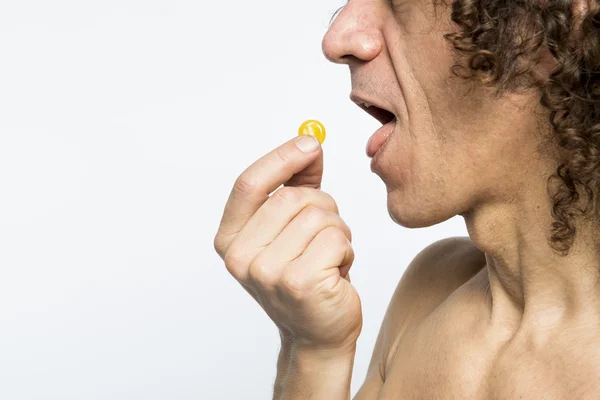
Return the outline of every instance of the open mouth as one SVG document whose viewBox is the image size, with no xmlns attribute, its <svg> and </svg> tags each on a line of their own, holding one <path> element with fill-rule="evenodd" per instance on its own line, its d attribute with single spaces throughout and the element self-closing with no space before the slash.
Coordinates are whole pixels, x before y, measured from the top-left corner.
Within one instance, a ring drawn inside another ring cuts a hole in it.
<svg viewBox="0 0 600 400">
<path fill-rule="evenodd" d="M 367 102 L 356 94 L 352 93 L 350 97 L 354 103 L 381 123 L 383 125 L 373 133 L 367 142 L 366 149 L 367 156 L 375 160 L 375 156 L 387 141 L 390 136 L 396 128 L 397 122 L 396 115 L 392 112 Z"/>
<path fill-rule="evenodd" d="M 395 120 L 396 118 L 394 114 L 386 110 L 373 105 L 371 105 L 364 103 L 356 103 L 358 106 L 372 116 L 384 125 Z"/>
</svg>

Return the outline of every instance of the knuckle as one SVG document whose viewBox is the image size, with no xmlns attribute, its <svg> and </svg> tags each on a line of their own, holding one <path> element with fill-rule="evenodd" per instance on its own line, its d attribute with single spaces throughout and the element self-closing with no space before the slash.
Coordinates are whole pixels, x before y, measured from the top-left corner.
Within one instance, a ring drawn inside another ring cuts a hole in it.
<svg viewBox="0 0 600 400">
<path fill-rule="evenodd" d="M 282 160 L 284 164 L 288 164 L 289 163 L 291 159 L 291 155 L 288 147 L 286 146 L 282 146 L 277 148 L 276 153 L 278 157 Z"/>
<path fill-rule="evenodd" d="M 217 234 L 214 238 L 213 241 L 213 248 L 222 259 L 224 258 L 224 254 L 222 240 L 221 236 Z"/>
<path fill-rule="evenodd" d="M 325 204 L 326 203 L 329 210 L 337 214 L 339 214 L 339 208 L 336 201 L 335 200 L 331 195 L 325 192 L 322 192 L 324 200 Z"/>
<path fill-rule="evenodd" d="M 322 231 L 324 239 L 328 245 L 333 246 L 337 248 L 344 247 L 348 246 L 348 239 L 342 229 L 335 227 L 331 226 Z"/>
<path fill-rule="evenodd" d="M 307 206 L 302 210 L 301 215 L 302 213 L 302 218 L 311 222 L 317 223 L 326 220 L 326 213 L 321 209 L 316 206 L 311 204 Z"/>
<path fill-rule="evenodd" d="M 246 174 L 241 174 L 236 180 L 234 184 L 234 191 L 239 193 L 243 195 L 248 195 L 254 193 L 257 189 L 257 181 L 248 175 Z"/>
<path fill-rule="evenodd" d="M 300 217 L 305 223 L 303 224 L 319 231 L 322 231 L 330 228 L 338 230 L 338 233 L 333 233 L 325 232 L 325 235 L 339 235 L 343 236 L 337 240 L 341 241 L 343 239 L 351 242 L 352 238 L 352 234 L 350 228 L 340 216 L 331 211 L 323 209 L 311 204 L 305 207 L 302 211 Z M 337 242 L 335 237 L 333 240 Z"/>
<path fill-rule="evenodd" d="M 352 245 L 352 244 L 347 242 L 346 245 L 346 250 L 348 250 L 348 254 L 350 261 L 348 262 L 353 263 L 355 256 L 354 249 Z"/>
<path fill-rule="evenodd" d="M 352 232 L 349 226 L 343 221 L 340 223 L 342 224 L 341 228 L 346 237 L 346 238 L 350 243 L 352 240 Z"/>
<path fill-rule="evenodd" d="M 225 265 L 230 274 L 236 278 L 240 278 L 246 262 L 245 256 L 240 252 L 235 249 L 230 248 L 224 256 Z"/>
<path fill-rule="evenodd" d="M 295 204 L 300 202 L 301 195 L 299 191 L 294 187 L 284 186 L 277 190 L 274 194 L 275 198 L 283 202 Z"/>
<path fill-rule="evenodd" d="M 273 285 L 275 281 L 275 275 L 273 269 L 269 267 L 269 263 L 264 260 L 263 261 L 259 255 L 251 263 L 248 269 L 248 280 L 255 286 L 264 287 L 268 287 Z"/>
</svg>

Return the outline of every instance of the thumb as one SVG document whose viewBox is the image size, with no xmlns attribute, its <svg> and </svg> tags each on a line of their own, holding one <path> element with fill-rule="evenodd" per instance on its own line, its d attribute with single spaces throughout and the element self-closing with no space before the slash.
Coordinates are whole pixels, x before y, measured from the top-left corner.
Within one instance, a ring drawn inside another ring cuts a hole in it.
<svg viewBox="0 0 600 400">
<path fill-rule="evenodd" d="M 284 183 L 284 186 L 307 187 L 318 189 L 320 189 L 322 180 L 323 170 L 323 150 L 321 146 L 319 146 L 317 158 L 302 170 L 291 177 L 288 181 Z M 309 137 L 318 142 L 313 136 L 306 136 Z"/>
</svg>

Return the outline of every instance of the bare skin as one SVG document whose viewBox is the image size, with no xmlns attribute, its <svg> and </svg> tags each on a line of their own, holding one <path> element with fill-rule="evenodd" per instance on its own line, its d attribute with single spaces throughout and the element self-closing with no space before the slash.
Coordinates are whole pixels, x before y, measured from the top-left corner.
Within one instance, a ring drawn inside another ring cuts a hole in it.
<svg viewBox="0 0 600 400">
<path fill-rule="evenodd" d="M 323 39 L 323 51 L 328 60 L 350 66 L 353 99 L 390 111 L 396 118 L 392 133 L 373 158 L 373 170 L 386 184 L 389 215 L 401 226 L 415 228 L 436 225 L 458 215 L 464 217 L 469 237 L 444 239 L 425 248 L 408 266 L 391 300 L 377 340 L 365 382 L 355 400 L 502 399 L 600 399 L 600 288 L 600 259 L 591 226 L 580 223 L 569 255 L 558 256 L 546 242 L 552 217 L 546 178 L 557 169 L 556 150 L 543 144 L 543 133 L 549 130 L 535 90 L 494 97 L 490 90 L 451 76 L 450 70 L 455 60 L 443 35 L 453 30 L 448 6 L 433 7 L 432 0 L 349 0 Z M 348 400 L 350 385 L 357 340 L 363 327 L 360 298 L 348 275 L 354 259 L 351 231 L 339 214 L 335 200 L 320 189 L 324 156 L 318 142 L 293 139 L 262 157 L 244 171 L 235 182 L 213 244 L 230 272 L 259 304 L 278 327 L 282 341 L 274 393 L 274 399 Z M 573 10 L 584 14 L 587 2 L 575 1 Z"/>
<path fill-rule="evenodd" d="M 523 328 L 511 335 L 495 320 L 490 289 L 489 268 L 486 264 L 485 254 L 475 247 L 469 238 L 451 238 L 436 243 L 423 251 L 407 269 L 391 300 L 375 346 L 365 381 L 354 400 L 419 399 L 598 399 L 600 394 L 597 382 L 600 377 L 600 344 L 594 320 L 569 322 L 546 329 Z M 545 342 L 536 342 L 542 334 Z"/>
<path fill-rule="evenodd" d="M 547 237 L 552 220 L 546 180 L 557 166 L 552 151 L 541 147 L 541 133 L 548 129 L 539 102 L 539 94 L 533 91 L 495 98 L 485 89 L 452 77 L 449 71 L 455 60 L 442 34 L 452 31 L 449 7 L 441 6 L 434 11 L 431 0 L 350 0 L 335 20 L 323 40 L 323 52 L 329 60 L 350 67 L 353 95 L 394 113 L 397 121 L 394 131 L 377 155 L 374 170 L 386 184 L 390 217 L 400 225 L 410 228 L 433 226 L 459 214 L 464 217 L 469 237 L 444 243 L 449 251 L 460 245 L 464 250 L 450 262 L 444 251 L 422 257 L 425 261 L 414 262 L 400 282 L 384 321 L 367 378 L 355 399 L 600 399 L 600 290 L 598 286 L 600 261 L 589 225 L 579 224 L 574 245 L 566 258 L 558 255 L 548 246 Z M 574 9 L 585 13 L 585 2 L 575 2 Z"/>
</svg>

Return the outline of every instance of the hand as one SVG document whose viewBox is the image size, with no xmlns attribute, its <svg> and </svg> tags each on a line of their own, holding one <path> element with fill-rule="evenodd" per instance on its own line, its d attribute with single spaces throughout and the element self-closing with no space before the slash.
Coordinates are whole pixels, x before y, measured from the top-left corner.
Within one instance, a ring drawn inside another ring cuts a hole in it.
<svg viewBox="0 0 600 400">
<path fill-rule="evenodd" d="M 225 207 L 219 229 L 214 240 L 215 249 L 224 261 L 227 269 L 260 305 L 279 328 L 283 340 L 293 341 L 296 346 L 312 349 L 338 349 L 354 346 L 362 328 L 361 300 L 347 275 L 354 259 L 350 229 L 340 217 L 337 205 L 331 196 L 320 190 L 323 168 L 323 152 L 317 141 L 309 135 L 292 139 L 264 156 L 249 167 L 237 178 Z M 305 153 L 296 145 L 301 139 L 314 141 L 318 147 Z"/>
</svg>

